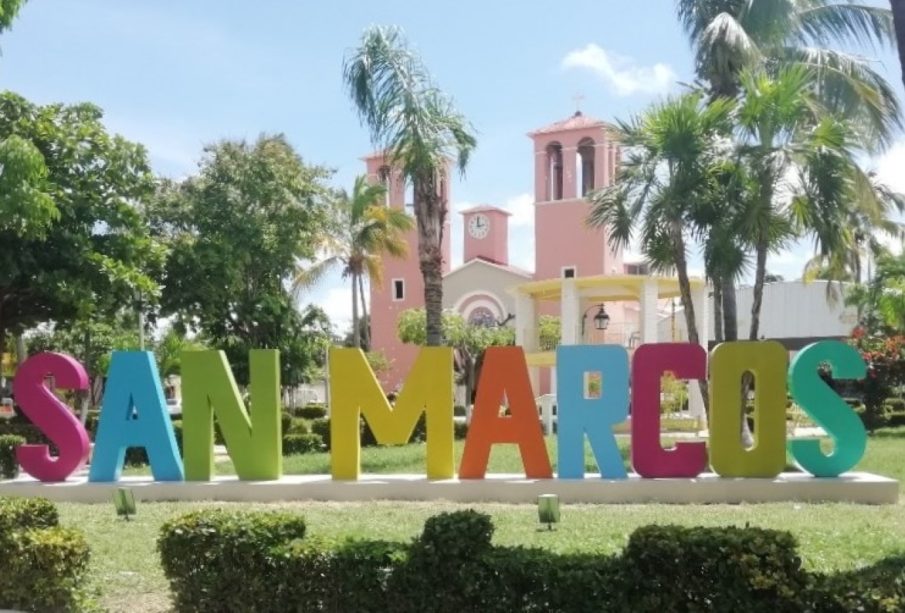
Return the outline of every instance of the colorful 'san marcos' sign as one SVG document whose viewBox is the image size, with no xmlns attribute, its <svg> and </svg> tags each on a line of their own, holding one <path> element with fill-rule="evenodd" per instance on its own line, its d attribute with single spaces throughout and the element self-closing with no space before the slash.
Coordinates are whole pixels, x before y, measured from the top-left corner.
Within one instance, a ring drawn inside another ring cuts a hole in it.
<svg viewBox="0 0 905 613">
<path fill-rule="evenodd" d="M 708 357 L 700 346 L 688 344 L 649 344 L 636 349 L 631 362 L 623 346 L 560 346 L 557 351 L 557 466 L 559 479 L 581 479 L 585 476 L 584 449 L 588 439 L 602 478 L 627 478 L 612 427 L 627 419 L 631 404 L 631 459 L 634 470 L 644 478 L 693 478 L 710 468 L 723 477 L 772 478 L 786 466 L 786 391 L 832 438 L 832 451 L 824 452 L 818 440 L 791 440 L 787 447 L 802 469 L 817 477 L 834 477 L 856 466 L 865 451 L 867 436 L 858 415 L 819 377 L 820 366 L 829 366 L 835 379 L 863 379 L 867 368 L 855 349 L 832 340 L 808 346 L 789 366 L 785 349 L 778 342 L 730 342 L 716 347 L 709 358 L 710 442 L 682 442 L 667 450 L 660 443 L 660 377 L 666 371 L 693 382 L 707 377 Z M 89 473 L 90 482 L 118 481 L 127 447 L 145 447 L 157 481 L 210 481 L 213 471 L 213 423 L 216 418 L 240 480 L 276 480 L 282 474 L 279 356 L 276 350 L 255 350 L 250 354 L 250 407 L 245 406 L 222 351 L 187 352 L 183 354 L 183 429 L 184 457 L 180 457 L 153 356 L 147 352 L 115 352 L 112 357 Z M 357 480 L 360 469 L 359 419 L 364 416 L 381 444 L 405 444 L 422 414 L 426 414 L 426 475 L 433 480 L 455 477 L 452 350 L 448 348 L 423 348 L 394 406 L 389 404 L 360 350 L 334 349 L 330 352 L 332 473 L 335 479 Z M 488 349 L 458 475 L 464 479 L 483 479 L 491 449 L 495 444 L 518 444 L 528 478 L 554 478 L 542 433 L 523 351 L 518 346 Z M 45 353 L 26 360 L 16 375 L 14 391 L 24 413 L 59 449 L 54 458 L 46 445 L 24 445 L 16 451 L 25 472 L 42 481 L 62 481 L 87 463 L 91 449 L 87 432 L 71 412 L 45 385 L 50 375 L 59 389 L 85 390 L 89 381 L 82 365 L 68 355 Z M 748 450 L 741 445 L 741 379 L 747 371 L 754 375 L 756 445 Z M 587 373 L 599 373 L 603 391 L 591 398 L 586 392 Z"/>
</svg>

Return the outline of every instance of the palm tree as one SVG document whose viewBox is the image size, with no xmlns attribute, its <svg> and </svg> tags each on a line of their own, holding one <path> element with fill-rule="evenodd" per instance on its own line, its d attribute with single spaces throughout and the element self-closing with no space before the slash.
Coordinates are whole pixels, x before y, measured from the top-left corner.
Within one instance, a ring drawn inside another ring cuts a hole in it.
<svg viewBox="0 0 905 613">
<path fill-rule="evenodd" d="M 899 58 L 902 75 L 903 84 L 905 84 L 905 0 L 890 0 L 894 23 Z"/>
<path fill-rule="evenodd" d="M 877 179 L 876 173 L 870 172 L 864 175 L 860 186 L 862 193 L 857 201 L 862 205 L 848 211 L 847 218 L 840 230 L 847 238 L 844 247 L 834 252 L 817 254 L 806 263 L 803 277 L 805 281 L 820 279 L 835 281 L 861 282 L 864 270 L 864 260 L 877 260 L 886 250 L 881 238 L 903 238 L 903 225 L 890 218 L 893 213 L 905 211 L 905 197 Z M 830 298 L 838 297 L 831 282 L 827 287 Z"/>
<path fill-rule="evenodd" d="M 890 43 L 895 40 L 891 11 L 843 0 L 677 0 L 677 14 L 695 50 L 697 78 L 705 82 L 712 98 L 723 97 L 735 98 L 741 93 L 741 74 L 746 69 L 759 68 L 775 72 L 784 66 L 795 65 L 810 73 L 816 94 L 827 108 L 843 114 L 864 127 L 867 141 L 879 144 L 888 143 L 900 123 L 899 105 L 893 90 L 867 59 L 855 54 L 830 48 L 831 45 L 855 46 Z M 735 283 L 730 276 L 715 284 L 715 297 L 721 297 L 727 340 L 736 340 Z"/>
<path fill-rule="evenodd" d="M 654 271 L 676 270 L 690 343 L 700 343 L 687 266 L 687 245 L 702 214 L 699 203 L 713 191 L 713 183 L 721 165 L 721 156 L 725 140 L 731 131 L 733 102 L 725 98 L 706 103 L 701 92 L 693 92 L 655 105 L 628 123 L 619 122 L 618 135 L 626 154 L 618 181 L 593 195 L 589 224 L 607 228 L 615 246 L 627 245 L 638 230 L 640 247 Z M 702 395 L 707 403 L 706 385 L 701 384 Z"/>
<path fill-rule="evenodd" d="M 404 257 L 407 253 L 407 245 L 404 234 L 413 227 L 413 220 L 401 210 L 383 205 L 385 188 L 378 184 L 369 184 L 364 176 L 360 176 L 355 179 L 351 198 L 342 190 L 332 204 L 334 208 L 330 232 L 325 237 L 320 249 L 326 256 L 313 266 L 300 268 L 293 281 L 293 287 L 296 292 L 314 285 L 329 271 L 341 266 L 343 278 L 350 279 L 352 289 L 353 347 L 362 347 L 361 328 L 359 321 L 359 304 L 362 309 L 363 318 L 367 319 L 367 308 L 364 293 L 364 276 L 368 277 L 371 283 L 382 283 L 382 258 L 385 253 L 395 257 Z M 365 347 L 369 345 L 365 338 Z"/>
<path fill-rule="evenodd" d="M 405 180 L 413 185 L 414 209 L 418 232 L 418 252 L 420 268 L 424 281 L 427 345 L 436 346 L 442 343 L 442 252 L 443 230 L 449 207 L 442 186 L 447 179 L 444 175 L 449 159 L 453 158 L 463 173 L 476 142 L 471 126 L 454 107 L 451 100 L 436 87 L 418 55 L 412 51 L 399 28 L 375 26 L 365 30 L 359 47 L 344 63 L 344 81 L 362 122 L 370 129 L 372 141 L 387 154 L 392 165 L 399 168 Z"/>
<path fill-rule="evenodd" d="M 876 186 L 871 177 L 858 166 L 857 154 L 862 141 L 857 127 L 828 112 L 814 96 L 813 73 L 797 66 L 789 66 L 782 69 L 773 77 L 762 71 L 742 73 L 743 94 L 738 109 L 740 153 L 753 180 L 752 194 L 739 230 L 754 243 L 755 269 L 750 340 L 759 339 L 759 323 L 768 254 L 784 245 L 785 241 L 794 237 L 808 236 L 812 238 L 818 255 L 831 260 L 851 251 L 856 242 L 858 228 L 850 225 L 853 219 L 860 219 L 871 229 L 884 226 L 890 203 L 898 202 Z"/>
</svg>

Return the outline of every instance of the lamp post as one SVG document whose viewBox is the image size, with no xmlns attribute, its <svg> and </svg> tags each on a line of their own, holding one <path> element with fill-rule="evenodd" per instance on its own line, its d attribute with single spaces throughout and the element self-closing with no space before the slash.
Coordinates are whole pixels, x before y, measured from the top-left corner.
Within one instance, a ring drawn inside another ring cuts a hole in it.
<svg viewBox="0 0 905 613">
<path fill-rule="evenodd" d="M 587 318 L 590 311 L 596 308 L 598 311 L 593 318 L 595 329 L 599 331 L 606 331 L 610 322 L 610 317 L 607 313 L 605 307 L 605 303 L 600 303 L 591 306 L 585 311 L 582 317 L 581 329 L 582 341 L 584 338 Z"/>
</svg>

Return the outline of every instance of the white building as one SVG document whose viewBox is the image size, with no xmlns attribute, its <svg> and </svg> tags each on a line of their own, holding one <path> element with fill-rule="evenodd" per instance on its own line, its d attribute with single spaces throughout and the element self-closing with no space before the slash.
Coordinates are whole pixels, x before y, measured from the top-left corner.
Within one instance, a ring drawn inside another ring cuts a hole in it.
<svg viewBox="0 0 905 613">
<path fill-rule="evenodd" d="M 848 337 L 857 323 L 857 313 L 854 307 L 846 307 L 844 303 L 844 288 L 841 284 L 824 281 L 815 281 L 808 283 L 799 281 L 769 283 L 765 284 L 761 313 L 759 338 L 781 341 L 791 351 L 795 351 L 813 342 L 828 339 L 840 339 Z M 683 311 L 677 299 L 675 315 L 669 314 L 659 320 L 659 340 L 685 340 L 687 336 Z M 737 290 L 737 316 L 739 339 L 747 339 L 750 326 L 753 287 L 742 287 Z M 713 314 L 712 299 L 708 309 Z"/>
</svg>

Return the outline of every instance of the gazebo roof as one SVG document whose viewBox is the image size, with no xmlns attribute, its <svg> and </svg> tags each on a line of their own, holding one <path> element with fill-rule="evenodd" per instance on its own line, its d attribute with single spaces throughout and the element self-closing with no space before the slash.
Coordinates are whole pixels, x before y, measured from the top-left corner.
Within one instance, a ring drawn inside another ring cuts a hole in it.
<svg viewBox="0 0 905 613">
<path fill-rule="evenodd" d="M 598 300 L 604 302 L 639 301 L 645 280 L 654 279 L 657 283 L 657 299 L 671 298 L 680 296 L 679 279 L 674 277 L 631 275 L 599 275 L 601 276 L 581 277 L 573 279 L 558 278 L 529 282 L 510 289 L 510 293 L 526 295 L 537 300 L 561 300 L 564 281 L 572 282 L 583 299 Z M 698 278 L 690 278 L 691 289 L 705 287 L 705 280 Z"/>
</svg>

